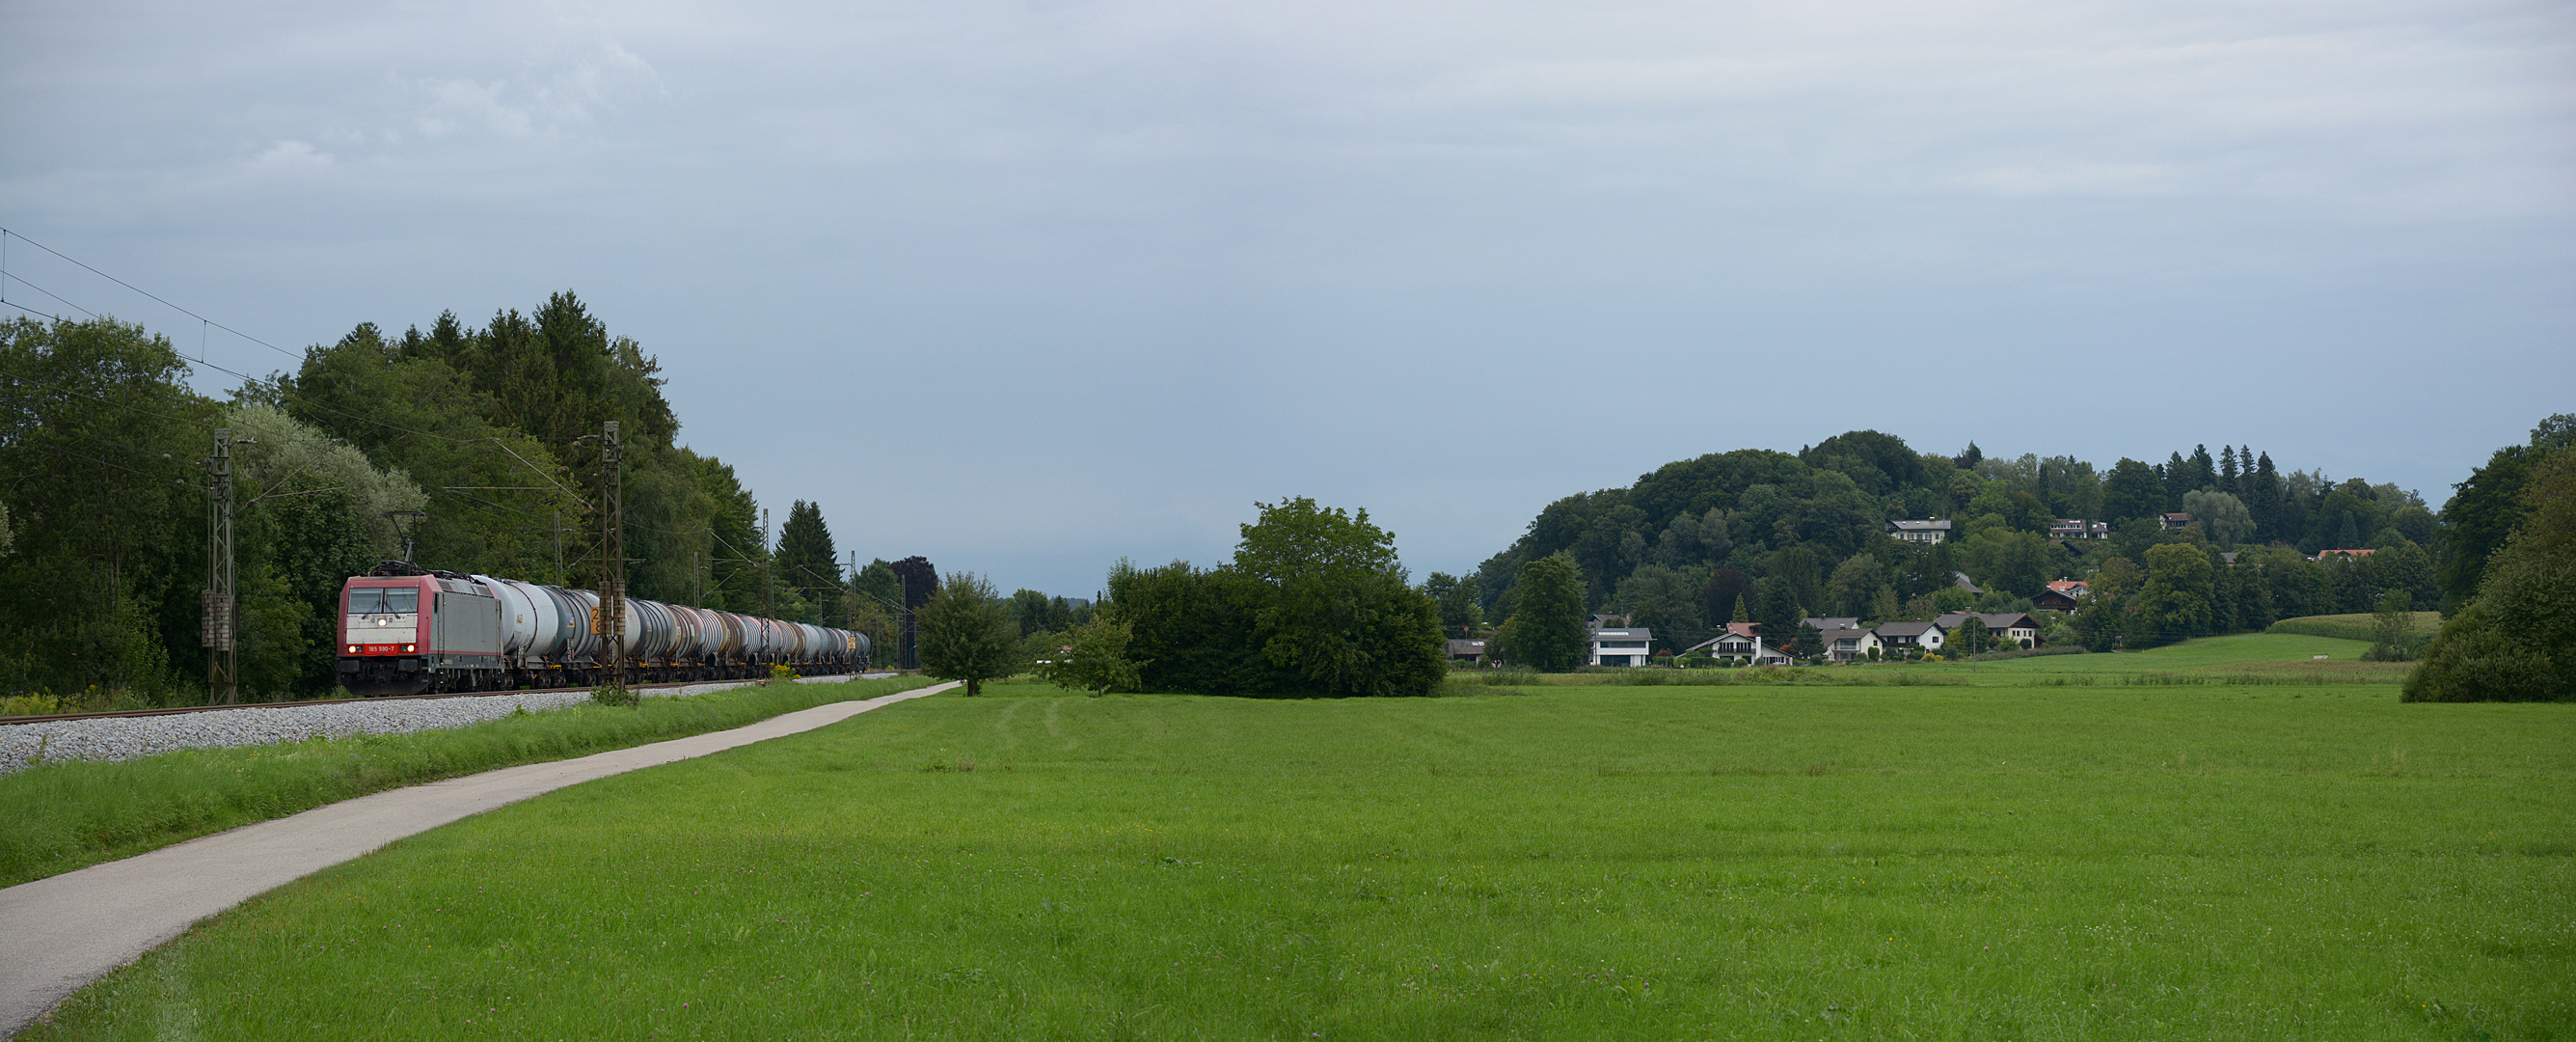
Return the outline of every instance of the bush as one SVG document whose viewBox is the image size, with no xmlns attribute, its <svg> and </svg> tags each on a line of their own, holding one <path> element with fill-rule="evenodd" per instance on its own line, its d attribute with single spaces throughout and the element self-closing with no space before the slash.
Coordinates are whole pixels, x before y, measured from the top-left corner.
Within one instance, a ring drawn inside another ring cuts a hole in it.
<svg viewBox="0 0 2576 1042">
<path fill-rule="evenodd" d="M 2442 628 L 2403 691 L 2406 701 L 2576 701 L 2576 450 L 2561 450 L 2533 468 L 2523 496 L 2530 514 L 2503 549 L 2490 558 L 2484 580 L 2474 599 Z"/>
</svg>

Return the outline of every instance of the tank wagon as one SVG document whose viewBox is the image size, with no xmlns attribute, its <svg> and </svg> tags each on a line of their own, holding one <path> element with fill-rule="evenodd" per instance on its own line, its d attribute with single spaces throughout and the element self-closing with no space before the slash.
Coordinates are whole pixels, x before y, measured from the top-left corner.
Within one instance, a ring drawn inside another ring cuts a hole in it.
<svg viewBox="0 0 2576 1042">
<path fill-rule="evenodd" d="M 338 678 L 351 692 L 360 696 L 590 686 L 606 681 L 600 662 L 603 636 L 592 628 L 597 592 L 445 571 L 425 571 L 401 562 L 389 562 L 366 575 L 348 578 L 342 592 Z M 806 675 L 848 672 L 866 667 L 871 649 L 867 637 L 852 631 L 629 598 L 622 654 L 630 683 L 766 677 L 775 665 Z"/>
</svg>

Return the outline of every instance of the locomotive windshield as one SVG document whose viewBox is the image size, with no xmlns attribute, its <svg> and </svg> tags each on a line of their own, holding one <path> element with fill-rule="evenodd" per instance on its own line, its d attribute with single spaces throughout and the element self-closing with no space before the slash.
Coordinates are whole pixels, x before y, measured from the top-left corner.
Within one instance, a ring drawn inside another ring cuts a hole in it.
<svg viewBox="0 0 2576 1042">
<path fill-rule="evenodd" d="M 385 613 L 406 614 L 417 612 L 419 591 L 415 588 L 354 588 L 350 591 L 349 614 L 356 615 L 381 614 Z"/>
</svg>

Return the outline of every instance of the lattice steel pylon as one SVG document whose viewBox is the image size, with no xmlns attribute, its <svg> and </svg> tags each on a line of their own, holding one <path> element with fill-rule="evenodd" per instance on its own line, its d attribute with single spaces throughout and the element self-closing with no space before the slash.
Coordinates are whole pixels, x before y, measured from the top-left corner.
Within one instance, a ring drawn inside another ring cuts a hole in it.
<svg viewBox="0 0 2576 1042">
<path fill-rule="evenodd" d="M 201 642 L 207 650 L 209 697 L 212 703 L 231 704 L 238 700 L 237 605 L 234 560 L 234 496 L 232 467 L 233 433 L 229 428 L 214 431 L 214 450 L 204 463 L 209 476 L 207 585 L 201 594 Z"/>
<path fill-rule="evenodd" d="M 623 641 L 626 614 L 624 610 L 625 560 L 622 543 L 622 505 L 621 500 L 622 446 L 619 422 L 605 421 L 602 436 L 602 568 L 599 593 L 600 601 L 603 664 L 610 689 L 623 698 L 626 691 L 625 660 Z"/>
</svg>

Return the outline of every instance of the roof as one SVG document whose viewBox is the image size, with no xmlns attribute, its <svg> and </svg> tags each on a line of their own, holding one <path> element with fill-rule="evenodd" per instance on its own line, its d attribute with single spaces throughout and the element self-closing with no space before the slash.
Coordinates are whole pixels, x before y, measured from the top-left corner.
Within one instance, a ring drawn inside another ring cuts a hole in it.
<svg viewBox="0 0 2576 1042">
<path fill-rule="evenodd" d="M 1947 630 L 1954 630 L 1963 625 L 1968 618 L 1980 619 L 1989 630 L 1999 630 L 2017 628 L 2038 628 L 2038 623 L 2025 613 L 1965 613 L 1953 612 L 1942 615 L 1939 620 Z"/>
<path fill-rule="evenodd" d="M 1481 654 L 1485 649 L 1487 642 L 1481 639 L 1450 639 L 1445 642 L 1447 654 L 1454 656 L 1462 654 Z"/>
<path fill-rule="evenodd" d="M 1981 595 L 1986 592 L 1975 584 L 1964 572 L 1954 572 L 1954 584 L 1958 587 L 1964 589 L 1973 594 Z"/>
<path fill-rule="evenodd" d="M 2318 551 L 2318 559 L 2331 555 L 2339 555 L 2353 557 L 2369 556 L 2375 554 L 2375 549 L 2365 548 L 2363 549 L 2331 549 Z"/>
<path fill-rule="evenodd" d="M 1801 620 L 1803 624 L 1822 630 L 1850 629 L 1856 628 L 1860 620 L 1856 617 L 1809 617 Z"/>
<path fill-rule="evenodd" d="M 1882 623 L 1876 630 L 1882 637 L 1891 636 L 1919 636 L 1930 631 L 1938 630 L 1946 633 L 1949 627 L 1937 621 L 1926 622 L 1920 621 Z"/>
<path fill-rule="evenodd" d="M 1891 531 L 1949 531 L 1952 527 L 1952 521 L 1948 519 L 1892 519 L 1886 523 Z"/>
<path fill-rule="evenodd" d="M 1822 630 L 1822 639 L 1826 641 L 1833 641 L 1849 639 L 1855 640 L 1874 634 L 1873 630 L 1846 627 Z"/>
<path fill-rule="evenodd" d="M 1591 630 L 1591 638 L 1595 640 L 1618 640 L 1651 639 L 1651 629 L 1642 627 L 1631 628 L 1604 628 Z"/>
<path fill-rule="evenodd" d="M 1732 622 L 1725 624 L 1728 634 L 1750 638 L 1757 635 L 1758 623 L 1748 622 Z"/>
<path fill-rule="evenodd" d="M 2045 586 L 2050 590 L 2070 594 L 2076 593 L 2080 591 L 2089 591 L 2089 583 L 2083 580 L 2060 580 L 2048 582 Z"/>
</svg>

